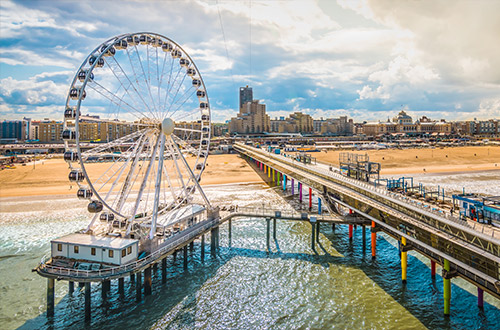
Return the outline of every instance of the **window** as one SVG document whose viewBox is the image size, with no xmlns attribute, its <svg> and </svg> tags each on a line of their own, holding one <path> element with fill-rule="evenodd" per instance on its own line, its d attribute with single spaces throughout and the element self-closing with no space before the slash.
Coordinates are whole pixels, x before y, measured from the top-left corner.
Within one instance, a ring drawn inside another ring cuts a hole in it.
<svg viewBox="0 0 500 330">
<path fill-rule="evenodd" d="M 132 246 L 129 246 L 127 249 L 127 254 L 131 254 L 132 252 Z"/>
<path fill-rule="evenodd" d="M 78 246 L 74 246 L 74 253 L 79 253 L 79 247 Z"/>
<path fill-rule="evenodd" d="M 57 244 L 57 251 L 62 251 L 62 244 Z"/>
<path fill-rule="evenodd" d="M 126 249 L 122 249 L 121 253 L 122 252 L 121 254 L 123 258 L 124 257 L 126 256 Z"/>
<path fill-rule="evenodd" d="M 113 254 L 114 251 L 110 249 L 108 252 L 108 254 L 109 258 L 113 258 L 114 256 L 114 252 Z"/>
<path fill-rule="evenodd" d="M 91 248 L 91 255 L 95 256 L 96 254 L 96 248 Z"/>
</svg>

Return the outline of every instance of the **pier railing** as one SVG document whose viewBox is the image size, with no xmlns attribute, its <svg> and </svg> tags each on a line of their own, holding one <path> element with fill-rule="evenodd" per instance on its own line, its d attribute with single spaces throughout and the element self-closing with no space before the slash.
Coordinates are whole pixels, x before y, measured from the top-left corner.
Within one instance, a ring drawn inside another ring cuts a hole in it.
<svg viewBox="0 0 500 330">
<path fill-rule="evenodd" d="M 165 254 L 178 247 L 184 243 L 198 236 L 203 232 L 213 227 L 218 224 L 219 220 L 218 218 L 213 220 L 209 220 L 201 226 L 195 228 L 191 231 L 181 236 L 155 251 L 144 258 L 125 265 L 95 270 L 84 270 L 54 266 L 47 262 L 51 259 L 46 255 L 43 257 L 37 270 L 39 273 L 85 279 L 89 280 L 93 279 L 97 279 L 101 280 L 106 278 L 128 273 L 133 272 L 142 268 L 155 261 Z"/>
<path fill-rule="evenodd" d="M 296 161 L 293 158 L 275 154 L 261 150 L 255 150 L 249 149 L 247 145 L 237 144 L 235 145 L 248 152 L 267 157 L 286 164 L 295 168 L 299 168 L 305 172 L 321 177 L 352 189 L 354 187 L 379 196 L 382 198 L 377 200 L 386 200 L 404 207 L 409 208 L 418 209 L 418 212 L 442 222 L 451 222 L 456 224 L 461 227 L 465 227 L 482 234 L 496 239 L 500 239 L 500 231 L 490 226 L 473 221 L 464 220 L 443 210 L 433 205 L 377 187 L 373 184 L 369 182 L 364 182 L 347 177 L 336 172 L 327 170 L 312 164 L 307 165 Z"/>
</svg>

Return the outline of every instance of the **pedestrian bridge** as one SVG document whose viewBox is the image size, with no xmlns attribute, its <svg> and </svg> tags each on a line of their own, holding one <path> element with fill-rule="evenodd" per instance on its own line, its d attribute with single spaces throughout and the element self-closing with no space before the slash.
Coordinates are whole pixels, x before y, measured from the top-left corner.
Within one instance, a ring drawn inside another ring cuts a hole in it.
<svg viewBox="0 0 500 330">
<path fill-rule="evenodd" d="M 309 206 L 312 207 L 311 200 L 313 193 L 318 197 L 318 206 L 321 207 L 321 199 L 332 212 L 347 208 L 371 223 L 371 237 L 372 257 L 376 258 L 376 233 L 381 230 L 401 242 L 402 280 L 406 283 L 406 252 L 412 249 L 431 259 L 431 271 L 434 276 L 436 263 L 443 266 L 445 314 L 449 314 L 451 296 L 450 279 L 456 276 L 462 277 L 478 287 L 478 304 L 482 306 L 483 290 L 500 299 L 500 230 L 493 226 L 461 219 L 433 205 L 388 191 L 371 183 L 351 179 L 333 171 L 327 166 L 320 164 L 303 164 L 286 155 L 271 154 L 262 149 L 238 143 L 233 147 L 252 163 L 256 169 L 261 170 L 274 183 L 284 190 L 293 192 L 297 188 L 300 200 L 305 186 L 309 188 Z"/>
</svg>

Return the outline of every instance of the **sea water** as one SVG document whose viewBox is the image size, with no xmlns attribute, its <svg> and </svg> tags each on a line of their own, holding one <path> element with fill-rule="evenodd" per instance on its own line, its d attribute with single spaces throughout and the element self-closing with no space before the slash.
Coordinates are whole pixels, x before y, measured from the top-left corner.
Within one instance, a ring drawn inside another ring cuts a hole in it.
<svg viewBox="0 0 500 330">
<path fill-rule="evenodd" d="M 184 272 L 182 258 L 168 257 L 167 283 L 162 286 L 160 270 L 153 274 L 153 294 L 136 303 L 135 284 L 125 280 L 125 295 L 119 296 L 116 281 L 112 281 L 109 297 L 103 301 L 99 284 L 92 284 L 92 321 L 85 324 L 83 292 L 76 285 L 74 294 L 69 295 L 67 282 L 56 282 L 56 297 L 55 318 L 46 318 L 46 280 L 33 272 L 43 255 L 50 253 L 50 240 L 85 227 L 89 220 L 85 202 L 69 197 L 31 198 L 5 198 L 0 201 L 0 328 L 5 329 L 162 329 L 432 329 L 500 329 L 500 301 L 485 293 L 485 306 L 483 310 L 477 308 L 476 287 L 458 278 L 452 280 L 451 318 L 443 317 L 442 278 L 431 279 L 428 260 L 413 251 L 408 252 L 408 280 L 406 286 L 401 283 L 397 241 L 383 234 L 378 234 L 376 259 L 372 260 L 369 248 L 369 231 L 367 231 L 367 246 L 363 248 L 361 227 L 355 228 L 353 241 L 349 241 L 346 226 L 337 226 L 334 232 L 328 224 L 321 225 L 320 242 L 314 253 L 310 248 L 311 226 L 305 222 L 277 221 L 277 239 L 271 243 L 271 252 L 266 252 L 266 221 L 259 219 L 233 220 L 231 242 L 228 236 L 227 223 L 220 228 L 220 249 L 215 257 L 210 256 L 208 243 L 204 263 L 200 259 L 200 246 L 198 241 L 193 252 L 189 252 L 189 268 Z M 209 186 L 204 190 L 214 205 L 257 206 L 270 203 L 278 209 L 291 208 L 290 203 L 298 203 L 283 198 L 278 189 L 259 184 Z"/>
</svg>

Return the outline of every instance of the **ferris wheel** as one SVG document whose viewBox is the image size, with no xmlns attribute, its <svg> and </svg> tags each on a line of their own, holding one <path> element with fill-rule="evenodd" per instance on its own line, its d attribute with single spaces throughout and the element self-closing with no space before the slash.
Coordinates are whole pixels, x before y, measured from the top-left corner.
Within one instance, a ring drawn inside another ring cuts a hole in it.
<svg viewBox="0 0 500 330">
<path fill-rule="evenodd" d="M 70 166 L 69 180 L 78 185 L 78 199 L 89 199 L 88 210 L 93 215 L 87 231 L 108 233 L 118 231 L 127 235 L 133 234 L 148 235 L 152 238 L 159 218 L 191 203 L 194 191 L 199 192 L 205 205 L 211 206 L 199 184 L 208 154 L 211 134 L 209 99 L 200 73 L 193 60 L 182 47 L 167 37 L 154 33 L 145 32 L 119 35 L 111 38 L 98 46 L 86 57 L 73 78 L 66 101 L 62 136 L 65 146 L 64 158 Z M 150 229 L 148 234 L 143 231 L 145 227 Z"/>
</svg>

